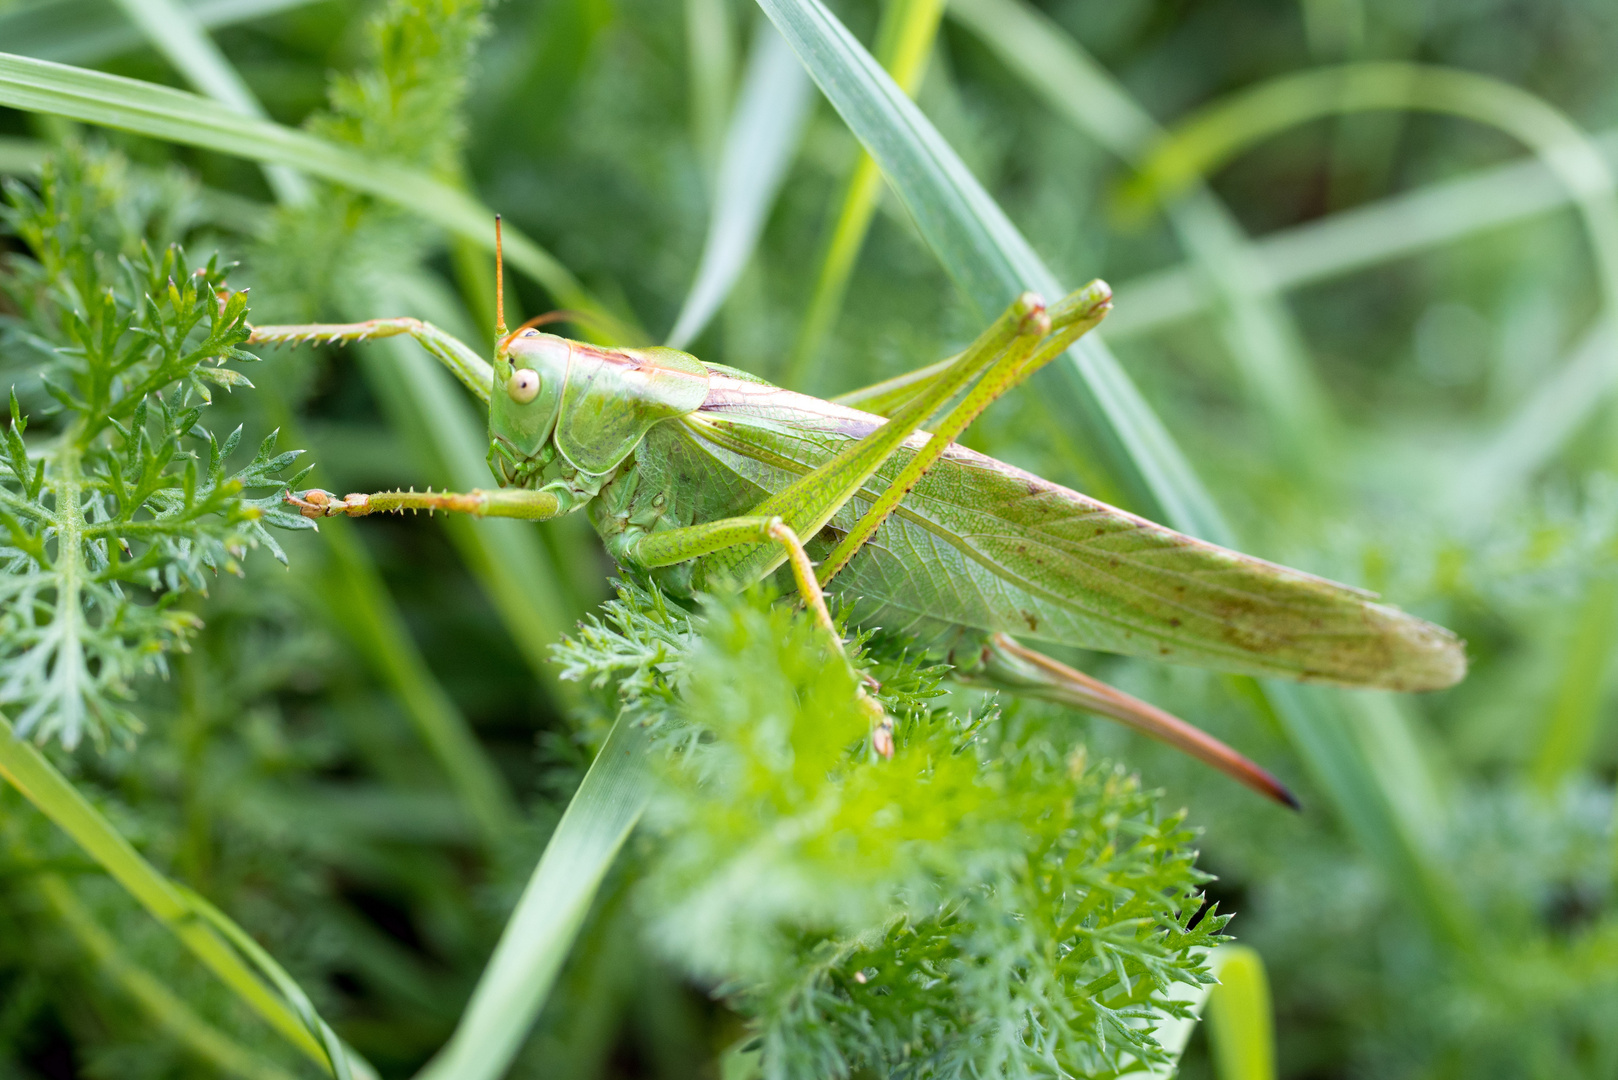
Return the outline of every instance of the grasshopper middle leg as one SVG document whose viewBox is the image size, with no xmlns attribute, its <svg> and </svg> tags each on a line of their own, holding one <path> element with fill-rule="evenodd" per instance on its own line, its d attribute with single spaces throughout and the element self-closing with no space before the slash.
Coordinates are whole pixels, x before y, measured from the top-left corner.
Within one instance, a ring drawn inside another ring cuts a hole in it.
<svg viewBox="0 0 1618 1080">
<path fill-rule="evenodd" d="M 753 515 L 723 519 L 646 534 L 631 542 L 622 553 L 628 563 L 647 569 L 669 566 L 739 545 L 772 542 L 782 548 L 805 606 L 847 663 L 848 659 L 807 552 L 797 534 L 778 516 Z M 861 684 L 857 692 L 859 705 L 872 722 L 872 748 L 884 758 L 891 758 L 895 750 L 893 722 Z"/>
<path fill-rule="evenodd" d="M 503 517 L 534 521 L 550 520 L 561 512 L 560 500 L 550 492 L 521 489 L 475 490 L 467 493 L 398 491 L 371 493 L 354 493 L 342 496 L 319 489 L 287 494 L 287 503 L 298 507 L 305 517 L 362 516 L 378 513 L 413 511 L 462 513 L 477 517 Z"/>
</svg>

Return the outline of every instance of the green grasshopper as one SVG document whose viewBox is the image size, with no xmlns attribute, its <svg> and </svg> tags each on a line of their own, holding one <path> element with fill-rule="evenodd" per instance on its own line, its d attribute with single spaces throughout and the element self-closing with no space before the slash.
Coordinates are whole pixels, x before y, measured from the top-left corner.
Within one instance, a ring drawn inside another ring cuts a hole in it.
<svg viewBox="0 0 1618 1080">
<path fill-rule="evenodd" d="M 955 440 L 992 401 L 1061 354 L 1108 313 L 1111 290 L 1096 280 L 1052 306 L 1024 293 L 959 356 L 835 401 L 815 399 L 669 348 L 607 348 L 540 332 L 545 317 L 507 332 L 497 258 L 497 332 L 492 366 L 454 337 L 416 319 L 255 327 L 249 343 L 349 342 L 403 334 L 413 336 L 489 406 L 489 461 L 500 488 L 463 493 L 399 491 L 339 496 L 316 489 L 287 495 L 310 517 L 425 509 L 541 521 L 584 509 L 618 564 L 678 596 L 757 581 L 786 564 L 808 608 L 841 649 L 826 601 L 827 590 L 850 610 L 850 622 L 914 634 L 946 655 L 964 681 L 1058 702 L 1117 720 L 1181 749 L 1281 803 L 1298 804 L 1272 775 L 1199 728 L 1018 643 L 1017 636 L 1230 672 L 1346 686 L 1418 691 L 1451 686 L 1466 673 L 1463 645 L 1450 631 L 1382 604 L 1366 592 L 1193 539 L 955 444 Z M 885 757 L 893 752 L 891 725 L 868 694 L 873 748 Z M 929 432 L 920 427 L 954 401 Z"/>
</svg>

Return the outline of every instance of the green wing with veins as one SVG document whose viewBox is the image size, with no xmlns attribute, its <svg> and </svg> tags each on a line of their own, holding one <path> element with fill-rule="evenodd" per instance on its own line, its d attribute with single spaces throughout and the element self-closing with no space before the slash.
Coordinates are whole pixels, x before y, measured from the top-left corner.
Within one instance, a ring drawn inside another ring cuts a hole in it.
<svg viewBox="0 0 1618 1080">
<path fill-rule="evenodd" d="M 961 630 L 991 631 L 1232 672 L 1353 686 L 1422 691 L 1452 685 L 1465 673 L 1463 644 L 1449 631 L 1376 601 L 1369 593 L 1190 538 L 965 448 L 952 447 L 848 567 L 833 580 L 830 591 L 854 606 L 855 620 L 941 639 Z M 652 431 L 639 459 L 655 489 L 670 493 L 683 520 L 706 520 L 742 512 L 880 423 L 882 418 L 769 386 L 718 375 L 701 410 Z M 926 437 L 918 434 L 830 523 L 819 544 L 850 528 Z"/>
</svg>

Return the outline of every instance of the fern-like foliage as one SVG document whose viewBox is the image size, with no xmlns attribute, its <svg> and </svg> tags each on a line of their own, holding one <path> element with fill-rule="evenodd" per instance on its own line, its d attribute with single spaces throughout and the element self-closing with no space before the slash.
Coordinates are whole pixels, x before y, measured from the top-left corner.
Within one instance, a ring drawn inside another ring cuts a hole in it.
<svg viewBox="0 0 1618 1080">
<path fill-rule="evenodd" d="M 133 736 L 140 724 L 125 705 L 137 674 L 166 671 L 165 657 L 198 628 L 198 618 L 176 603 L 186 590 L 203 590 L 213 572 L 239 573 L 246 550 L 261 544 L 285 561 L 266 524 L 298 529 L 309 524 L 279 504 L 296 452 L 277 453 L 271 432 L 244 466 L 226 469 L 243 436 L 240 427 L 221 439 L 200 423 L 214 391 L 251 385 L 231 364 L 257 359 L 240 347 L 248 336 L 246 295 L 228 291 L 219 259 L 194 268 L 177 245 L 154 252 L 140 242 L 101 249 L 96 242 L 122 233 L 111 173 L 82 151 L 71 151 L 47 166 L 38 192 L 17 182 L 7 185 L 3 227 L 22 244 L 0 271 L 0 290 L 12 310 L 0 322 L 5 363 L 47 404 L 32 426 L 13 388 L 0 488 L 0 704 L 15 708 L 15 730 L 72 747 L 88 734 L 97 742 Z"/>
<path fill-rule="evenodd" d="M 758 595 L 712 600 L 695 619 L 654 594 L 627 585 L 599 620 L 560 650 L 569 677 L 617 685 L 630 719 L 660 724 L 665 746 L 640 897 L 652 943 L 665 957 L 716 991 L 750 1022 L 766 1078 L 808 1078 L 860 1074 L 924 1077 L 1112 1076 L 1166 1059 L 1151 1030 L 1184 1008 L 1165 997 L 1172 984 L 1209 981 L 1201 957 L 1227 921 L 1216 913 L 1193 926 L 1203 881 L 1182 815 L 1163 815 L 1134 779 L 1053 735 L 1033 715 L 932 709 L 939 673 L 914 664 L 891 643 L 868 642 L 887 710 L 899 720 L 899 750 L 890 762 L 872 755 L 851 672 L 807 619 Z"/>
</svg>

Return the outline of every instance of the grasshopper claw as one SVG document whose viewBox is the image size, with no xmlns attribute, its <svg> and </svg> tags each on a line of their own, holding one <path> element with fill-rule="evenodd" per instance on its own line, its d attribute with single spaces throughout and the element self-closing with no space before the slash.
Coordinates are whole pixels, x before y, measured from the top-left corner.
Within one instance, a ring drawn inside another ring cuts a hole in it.
<svg viewBox="0 0 1618 1080">
<path fill-rule="evenodd" d="M 303 516 L 313 518 L 342 515 L 364 510 L 368 499 L 363 494 L 340 497 L 334 493 L 320 489 L 309 489 L 303 492 L 288 492 L 284 499 L 288 504 L 298 507 Z"/>
<path fill-rule="evenodd" d="M 884 717 L 880 723 L 874 728 L 872 736 L 872 745 L 877 754 L 886 760 L 891 760 L 895 752 L 894 725 L 891 718 Z"/>
<path fill-rule="evenodd" d="M 298 508 L 303 516 L 310 518 L 319 518 L 327 515 L 327 508 L 337 497 L 331 493 L 320 489 L 310 489 L 303 492 L 288 492 L 285 496 L 285 502 Z"/>
</svg>

